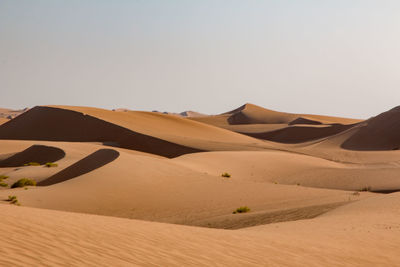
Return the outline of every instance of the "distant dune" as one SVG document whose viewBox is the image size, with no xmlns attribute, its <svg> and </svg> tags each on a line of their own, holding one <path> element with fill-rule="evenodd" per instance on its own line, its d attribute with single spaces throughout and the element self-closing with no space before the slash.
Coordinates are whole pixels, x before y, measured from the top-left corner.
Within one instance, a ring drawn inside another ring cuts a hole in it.
<svg viewBox="0 0 400 267">
<path fill-rule="evenodd" d="M 0 139 L 40 140 L 86 142 L 100 142 L 120 147 L 142 151 L 169 157 L 173 157 L 188 153 L 212 150 L 240 150 L 246 147 L 253 150 L 263 148 L 266 144 L 255 139 L 211 126 L 173 116 L 146 112 L 114 112 L 106 110 L 91 108 L 67 107 L 36 107 L 0 127 Z"/>
<path fill-rule="evenodd" d="M 191 118 L 194 120 L 230 130 L 260 139 L 283 143 L 300 143 L 332 136 L 350 128 L 361 121 L 360 120 L 326 116 L 302 114 L 296 114 L 273 111 L 251 104 L 246 104 L 236 109 L 219 115 L 198 117 L 199 118 Z"/>
</svg>

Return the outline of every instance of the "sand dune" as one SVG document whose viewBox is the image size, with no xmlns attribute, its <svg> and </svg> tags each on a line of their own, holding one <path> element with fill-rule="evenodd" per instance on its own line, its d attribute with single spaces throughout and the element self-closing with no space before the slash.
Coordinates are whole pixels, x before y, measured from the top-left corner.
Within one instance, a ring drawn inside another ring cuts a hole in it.
<svg viewBox="0 0 400 267">
<path fill-rule="evenodd" d="M 271 110 L 252 104 L 248 103 L 240 107 L 231 111 L 218 115 L 196 118 L 192 119 L 221 127 L 225 124 L 234 124 L 232 125 L 241 124 L 297 124 L 297 122 L 302 121 L 304 122 L 300 124 L 332 124 L 336 123 L 345 124 L 353 124 L 361 121 L 360 120 L 328 116 L 305 114 L 297 114 L 281 112 Z"/>
<path fill-rule="evenodd" d="M 398 167 L 399 154 L 395 155 L 387 155 L 383 157 L 388 161 L 377 164 L 366 165 L 364 162 L 354 163 L 344 163 L 300 154 L 274 151 L 262 152 L 242 152 L 211 152 L 186 155 L 173 159 L 173 161 L 193 169 L 216 175 L 218 175 L 223 169 L 232 175 L 232 179 L 236 179 L 246 181 L 275 183 L 281 184 L 298 185 L 309 187 L 326 188 L 357 191 L 363 189 L 367 189 L 371 191 L 395 191 L 400 189 L 400 182 L 397 177 L 400 175 L 400 170 Z M 353 157 L 357 157 L 356 153 Z"/>
<path fill-rule="evenodd" d="M 86 265 L 107 266 L 111 265 L 126 266 L 136 265 L 201 266 L 261 266 L 399 266 L 400 262 L 397 256 L 400 243 L 399 234 L 400 225 L 398 219 L 399 194 L 363 200 L 343 207 L 315 219 L 275 224 L 239 230 L 223 230 L 181 226 L 83 214 L 2 205 L 0 212 L 3 219 L 0 222 L 0 244 L 4 256 L 0 259 L 1 265 L 40 265 L 44 264 L 55 265 Z"/>
<path fill-rule="evenodd" d="M 323 138 L 331 136 L 337 134 L 353 127 L 353 125 L 346 125 L 336 124 L 328 126 L 320 127 L 298 126 L 292 126 L 270 131 L 265 132 L 247 133 L 242 133 L 249 136 L 260 139 L 283 143 L 300 143 Z"/>
<path fill-rule="evenodd" d="M 208 173 L 206 169 L 198 170 L 171 160 L 144 155 L 128 153 L 115 147 L 120 156 L 99 168 L 90 167 L 91 172 L 82 172 L 82 168 L 86 168 L 88 160 L 87 156 L 72 163 L 66 169 L 62 169 L 62 161 L 53 177 L 38 178 L 39 185 L 51 185 L 49 186 L 39 186 L 28 190 L 10 189 L 0 191 L 0 197 L 6 197 L 11 194 L 16 194 L 24 206 L 28 206 L 106 215 L 192 225 L 202 224 L 206 219 L 210 226 L 218 225 L 219 221 L 226 220 L 221 215 L 236 216 L 231 212 L 241 205 L 248 205 L 255 211 L 259 211 L 261 216 L 266 212 L 292 208 L 296 208 L 347 201 L 352 198 L 351 193 L 343 191 L 309 188 L 293 185 L 281 185 L 268 182 L 264 183 L 236 175 L 229 180 L 221 177 L 220 173 L 227 170 L 221 167 L 219 174 Z M 67 153 L 66 160 L 70 149 L 66 143 L 63 148 Z M 10 180 L 14 179 L 12 172 L 7 174 Z M 91 167 L 100 161 L 88 162 Z M 82 175 L 69 179 L 77 173 Z"/>
<path fill-rule="evenodd" d="M 283 143 L 300 143 L 323 138 L 337 134 L 356 125 L 360 120 L 335 117 L 315 115 L 286 113 L 266 109 L 252 104 L 246 104 L 238 108 L 229 112 L 220 115 L 206 116 L 191 119 L 230 130 L 260 139 Z"/>
<path fill-rule="evenodd" d="M 342 147 L 346 149 L 357 150 L 400 150 L 400 138 L 399 134 L 400 128 L 400 107 L 397 107 L 390 110 L 368 120 L 353 134 L 345 141 L 343 142 Z"/>
<path fill-rule="evenodd" d="M 400 219 L 398 209 L 400 198 L 400 154 L 397 130 L 400 109 L 396 108 L 365 121 L 316 115 L 293 114 L 273 111 L 249 104 L 230 112 L 212 116 L 185 117 L 158 113 L 121 110 L 112 111 L 87 107 L 45 106 L 35 107 L 0 126 L 0 216 L 0 246 L 3 253 L 0 265 L 57 265 L 130 266 L 134 265 L 207 266 L 400 266 L 398 258 Z M 10 185 L 22 178 L 34 179 L 38 186 L 11 189 Z M 28 162 L 57 162 L 55 167 L 25 166 Z M 242 205 L 251 209 L 246 213 L 232 213 Z M 8 196 L 17 196 L 19 207 L 7 201 Z M 226 171 L 231 177 L 222 177 Z"/>
<path fill-rule="evenodd" d="M 268 145 L 255 139 L 214 127 L 168 115 L 155 114 L 150 112 L 115 112 L 92 108 L 64 107 L 36 107 L 0 127 L 0 139 L 44 140 L 57 141 L 92 142 L 101 142 L 111 145 L 155 154 L 170 157 L 207 150 L 222 150 L 261 149 Z"/>
</svg>

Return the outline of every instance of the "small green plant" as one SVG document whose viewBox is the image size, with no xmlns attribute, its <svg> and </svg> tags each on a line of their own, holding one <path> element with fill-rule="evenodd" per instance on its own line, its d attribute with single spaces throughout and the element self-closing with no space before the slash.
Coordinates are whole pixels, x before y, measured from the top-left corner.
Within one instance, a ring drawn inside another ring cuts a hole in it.
<svg viewBox="0 0 400 267">
<path fill-rule="evenodd" d="M 13 195 L 11 197 L 11 195 L 9 196 L 8 197 L 7 201 L 11 203 L 9 204 L 14 204 L 19 206 L 20 204 L 18 201 L 17 196 Z"/>
<path fill-rule="evenodd" d="M 243 206 L 238 208 L 232 212 L 233 214 L 240 213 L 245 213 L 250 211 L 250 207 L 249 209 L 247 206 Z"/>
<path fill-rule="evenodd" d="M 221 174 L 221 176 L 226 178 L 230 178 L 231 176 L 229 173 L 225 172 Z"/>
<path fill-rule="evenodd" d="M 7 201 L 11 202 L 17 200 L 17 196 L 13 195 L 14 196 L 9 195 Z"/>
<path fill-rule="evenodd" d="M 36 181 L 35 181 L 31 179 L 23 178 L 19 180 L 12 185 L 11 188 L 14 188 L 28 186 L 36 186 Z"/>
<path fill-rule="evenodd" d="M 24 166 L 40 166 L 41 164 L 37 162 L 31 162 L 24 164 Z"/>
<path fill-rule="evenodd" d="M 50 162 L 46 162 L 48 163 L 45 163 L 45 167 L 49 167 L 47 168 L 53 167 L 57 167 L 58 165 L 58 164 Z"/>
<path fill-rule="evenodd" d="M 7 187 L 8 185 L 8 184 L 3 182 L 3 180 L 8 178 L 8 176 L 2 175 L 0 175 L 0 187 Z"/>
<path fill-rule="evenodd" d="M 366 186 L 360 189 L 361 192 L 365 191 L 363 192 L 370 191 L 371 191 L 371 187 L 370 186 Z"/>
</svg>

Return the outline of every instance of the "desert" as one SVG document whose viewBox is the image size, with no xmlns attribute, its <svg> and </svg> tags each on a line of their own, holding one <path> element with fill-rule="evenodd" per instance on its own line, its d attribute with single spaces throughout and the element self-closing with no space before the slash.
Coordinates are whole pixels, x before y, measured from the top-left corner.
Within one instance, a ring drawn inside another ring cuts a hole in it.
<svg viewBox="0 0 400 267">
<path fill-rule="evenodd" d="M 277 112 L 251 104 L 245 104 L 237 109 L 220 115 L 189 116 L 129 110 L 122 111 L 73 106 L 35 106 L 0 125 L 1 229 L 1 248 L 4 257 L 0 261 L 5 265 L 144 265 L 291 266 L 353 266 L 400 265 L 396 256 L 400 242 L 400 204 L 399 155 L 400 139 L 395 133 L 400 117 L 399 109 L 395 108 L 366 120 Z M 21 185 L 21 179 L 35 182 Z M 315 132 L 327 128 L 325 132 Z"/>
<path fill-rule="evenodd" d="M 106 0 L 0 0 L 0 266 L 79 266 L 109 267 L 130 266 L 313 267 L 400 267 L 400 1 L 356 0 L 285 1 L 281 0 L 250 1 Z"/>
</svg>

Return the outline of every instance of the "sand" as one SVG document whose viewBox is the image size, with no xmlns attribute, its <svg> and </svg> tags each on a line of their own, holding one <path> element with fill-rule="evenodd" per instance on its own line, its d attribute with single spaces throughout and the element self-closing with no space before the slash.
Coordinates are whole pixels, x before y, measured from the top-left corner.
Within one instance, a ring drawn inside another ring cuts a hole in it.
<svg viewBox="0 0 400 267">
<path fill-rule="evenodd" d="M 123 109 L 113 111 L 89 107 L 49 106 L 35 107 L 0 125 L 0 174 L 6 186 L 0 187 L 1 238 L 0 247 L 3 254 L 1 265 L 152 266 L 156 265 L 187 266 L 400 266 L 397 254 L 400 243 L 400 192 L 400 152 L 397 148 L 398 107 L 365 121 L 325 116 L 276 112 L 249 103 L 234 110 L 218 115 L 188 113 L 181 116 Z M 10 189 L 11 185 L 21 178 L 34 179 L 38 186 Z M 250 207 L 250 212 L 237 215 L 232 212 L 242 206 Z M 15 194 L 20 206 L 9 204 L 7 197 Z M 46 167 L 44 163 L 55 163 L 54 167 Z M 223 177 L 222 173 L 229 173 L 230 177 Z"/>
<path fill-rule="evenodd" d="M 398 252 L 400 228 L 398 207 L 400 199 L 399 194 L 371 198 L 344 206 L 314 219 L 272 224 L 238 230 L 224 230 L 166 224 L 75 213 L 2 205 L 0 212 L 3 219 L 0 222 L 0 243 L 2 254 L 1 265 L 24 266 L 28 265 L 129 266 L 135 265 L 144 266 L 261 266 L 399 266 Z"/>
</svg>

